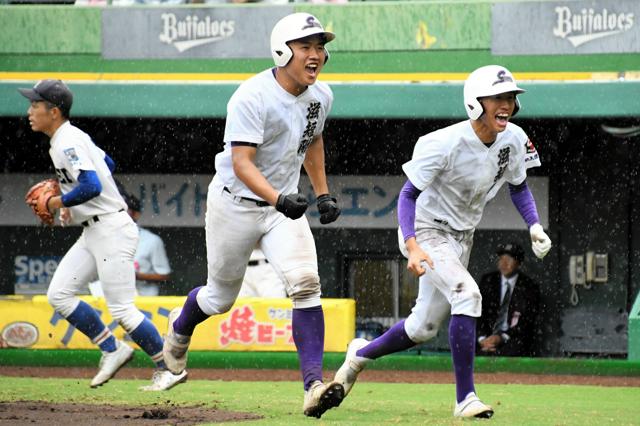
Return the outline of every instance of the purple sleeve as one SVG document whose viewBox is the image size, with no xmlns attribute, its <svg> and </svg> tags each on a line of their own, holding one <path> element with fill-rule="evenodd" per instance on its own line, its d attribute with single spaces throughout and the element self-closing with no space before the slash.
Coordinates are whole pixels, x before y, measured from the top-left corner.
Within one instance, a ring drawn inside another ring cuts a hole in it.
<svg viewBox="0 0 640 426">
<path fill-rule="evenodd" d="M 509 189 L 512 202 L 529 227 L 536 223 L 539 223 L 539 218 L 535 201 L 531 192 L 525 180 L 519 186 L 509 184 Z"/>
<path fill-rule="evenodd" d="M 415 219 L 416 201 L 421 192 L 418 188 L 416 188 L 408 179 L 400 191 L 398 202 L 398 220 L 405 241 L 411 237 L 415 237 Z"/>
</svg>

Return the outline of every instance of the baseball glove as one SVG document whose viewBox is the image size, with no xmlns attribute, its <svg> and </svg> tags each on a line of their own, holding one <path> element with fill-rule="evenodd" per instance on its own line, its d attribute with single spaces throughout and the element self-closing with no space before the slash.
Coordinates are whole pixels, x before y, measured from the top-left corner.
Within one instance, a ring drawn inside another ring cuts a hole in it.
<svg viewBox="0 0 640 426">
<path fill-rule="evenodd" d="M 54 217 L 48 208 L 48 202 L 50 198 L 61 194 L 59 184 L 56 179 L 48 179 L 38 183 L 31 187 L 25 197 L 26 204 L 30 206 L 34 213 L 39 218 L 41 222 L 47 225 L 52 226 L 54 222 Z"/>
</svg>

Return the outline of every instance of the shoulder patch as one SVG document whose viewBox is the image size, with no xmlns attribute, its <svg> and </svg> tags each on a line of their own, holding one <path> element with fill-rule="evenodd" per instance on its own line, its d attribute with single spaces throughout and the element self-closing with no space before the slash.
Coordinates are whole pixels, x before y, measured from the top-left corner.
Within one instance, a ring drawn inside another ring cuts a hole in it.
<svg viewBox="0 0 640 426">
<path fill-rule="evenodd" d="M 525 144 L 526 152 L 527 154 L 531 154 L 536 152 L 536 148 L 535 147 L 530 139 L 527 139 L 527 141 Z"/>
<path fill-rule="evenodd" d="M 80 160 L 74 148 L 63 149 L 64 156 L 65 155 L 70 163 L 74 166 L 76 166 L 80 164 Z"/>
</svg>

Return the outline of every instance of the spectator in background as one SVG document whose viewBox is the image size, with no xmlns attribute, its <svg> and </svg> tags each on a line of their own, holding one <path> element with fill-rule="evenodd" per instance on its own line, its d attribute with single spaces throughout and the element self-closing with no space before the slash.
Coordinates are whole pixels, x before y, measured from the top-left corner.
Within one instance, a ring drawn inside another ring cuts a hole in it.
<svg viewBox="0 0 640 426">
<path fill-rule="evenodd" d="M 159 296 L 159 284 L 167 281 L 170 277 L 171 269 L 163 241 L 159 236 L 142 227 L 138 226 L 139 232 L 139 241 L 134 259 L 136 274 L 136 288 L 139 296 Z M 126 194 L 124 198 L 127 204 L 129 214 L 136 224 L 141 215 L 141 204 L 139 199 L 130 194 Z"/>
<path fill-rule="evenodd" d="M 238 298 L 254 297 L 271 298 L 286 298 L 287 296 L 284 283 L 273 268 L 269 263 L 261 249 L 256 247 L 251 254 Z"/>
<path fill-rule="evenodd" d="M 535 356 L 535 345 L 536 321 L 538 316 L 540 296 L 539 287 L 526 275 L 519 270 L 524 260 L 524 250 L 516 243 L 500 244 L 496 252 L 498 256 L 497 264 L 498 270 L 484 275 L 481 279 L 479 285 L 482 296 L 482 315 L 477 323 L 478 353 L 506 356 Z"/>
</svg>

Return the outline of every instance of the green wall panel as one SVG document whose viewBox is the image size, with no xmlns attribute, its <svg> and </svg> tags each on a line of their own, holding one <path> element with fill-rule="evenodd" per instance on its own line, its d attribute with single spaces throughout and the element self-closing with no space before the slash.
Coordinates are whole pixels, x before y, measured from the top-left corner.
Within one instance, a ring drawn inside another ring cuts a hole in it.
<svg viewBox="0 0 640 426">
<path fill-rule="evenodd" d="M 640 54 L 622 54 L 594 55 L 546 56 L 529 57 L 521 56 L 493 56 L 489 51 L 479 50 L 463 50 L 454 52 L 438 51 L 400 52 L 332 52 L 330 60 L 323 73 L 427 73 L 431 72 L 452 73 L 467 73 L 481 66 L 494 63 L 505 66 L 514 72 L 611 72 L 640 71 Z M 81 54 L 33 55 L 0 54 L 0 72 L 134 72 L 143 73 L 147 72 L 168 73 L 172 72 L 201 73 L 256 73 L 274 64 L 270 59 L 178 60 L 104 60 L 99 55 Z"/>
<path fill-rule="evenodd" d="M 296 10 L 309 12 L 315 15 L 328 30 L 336 32 L 337 38 L 329 45 L 337 51 L 384 51 L 438 49 L 489 49 L 491 39 L 491 3 L 464 4 L 408 2 L 368 3 L 351 3 L 337 7 L 300 5 Z"/>
<path fill-rule="evenodd" d="M 68 6 L 0 6 L 0 54 L 11 53 L 94 53 L 99 54 L 101 50 L 101 27 L 100 8 L 75 8 Z M 0 63 L 5 62 L 0 58 Z"/>
<path fill-rule="evenodd" d="M 76 99 L 71 115 L 80 116 L 128 117 L 224 117 L 226 113 L 226 104 L 237 85 L 230 84 L 86 84 L 70 83 Z M 336 118 L 464 118 L 461 84 L 332 84 L 335 100 L 331 117 Z M 640 117 L 640 82 L 618 82 L 614 83 L 572 83 L 568 84 L 550 83 L 522 84 L 529 92 L 520 96 L 522 104 L 521 116 L 538 118 L 577 117 Z M 20 96 L 16 89 L 26 85 L 15 83 L 1 83 L 0 88 L 0 98 L 8 101 L 0 104 L 0 116 L 20 116 L 25 114 L 28 105 L 26 100 Z"/>
</svg>

